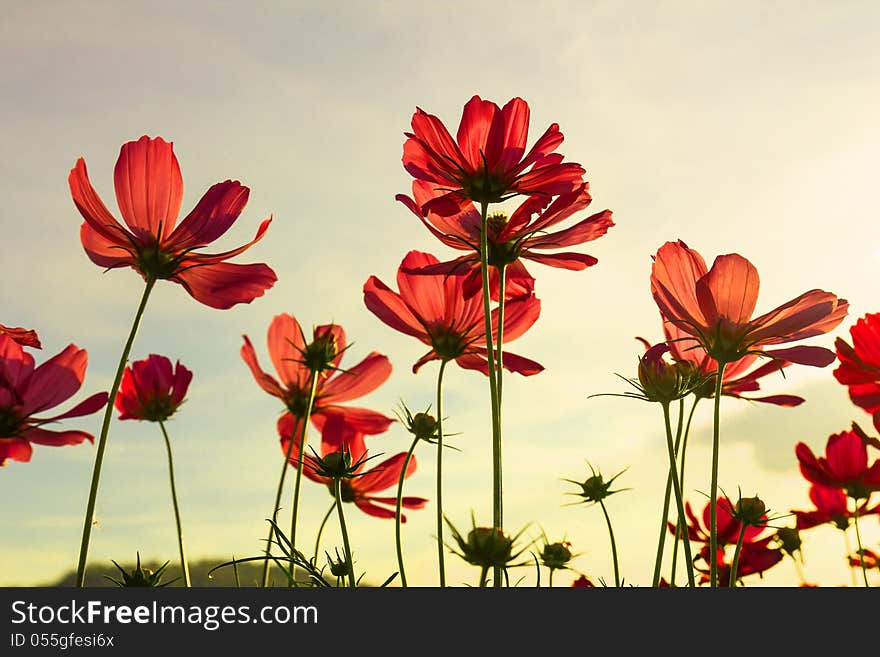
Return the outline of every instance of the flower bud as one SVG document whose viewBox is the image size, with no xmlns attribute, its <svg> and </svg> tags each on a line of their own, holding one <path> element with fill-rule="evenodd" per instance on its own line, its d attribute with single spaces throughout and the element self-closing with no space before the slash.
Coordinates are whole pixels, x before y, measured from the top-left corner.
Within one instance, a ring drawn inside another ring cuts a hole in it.
<svg viewBox="0 0 880 657">
<path fill-rule="evenodd" d="M 742 523 L 751 526 L 764 526 L 767 520 L 766 515 L 767 510 L 764 502 L 756 496 L 754 497 L 740 498 L 735 505 L 733 509 L 733 516 Z"/>
<path fill-rule="evenodd" d="M 556 542 L 551 544 L 545 544 L 541 554 L 541 560 L 544 566 L 552 570 L 565 568 L 568 563 L 572 558 L 571 546 L 571 542 Z"/>
<path fill-rule="evenodd" d="M 796 527 L 782 527 L 777 530 L 776 537 L 780 549 L 784 552 L 792 556 L 796 552 L 800 550 L 802 544 L 799 531 Z"/>
<path fill-rule="evenodd" d="M 671 363 L 663 359 L 663 355 L 671 349 L 665 342 L 653 346 L 639 359 L 638 372 L 638 381 L 645 398 L 650 401 L 666 403 L 679 399 L 691 393 L 702 380 L 692 365 L 686 362 Z"/>
</svg>

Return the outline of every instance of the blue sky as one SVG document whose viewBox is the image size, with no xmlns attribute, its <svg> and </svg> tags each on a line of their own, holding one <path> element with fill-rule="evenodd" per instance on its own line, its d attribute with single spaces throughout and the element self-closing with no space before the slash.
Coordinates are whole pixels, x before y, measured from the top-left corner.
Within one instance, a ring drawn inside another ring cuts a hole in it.
<svg viewBox="0 0 880 657">
<path fill-rule="evenodd" d="M 648 584 L 665 479 L 661 409 L 648 404 L 588 394 L 623 391 L 615 372 L 631 377 L 640 346 L 632 337 L 660 338 L 658 314 L 649 292 L 650 257 L 664 241 L 681 238 L 707 258 L 736 251 L 753 261 L 762 277 L 759 313 L 817 286 L 849 299 L 851 314 L 834 333 L 809 342 L 829 347 L 861 314 L 878 311 L 876 280 L 880 257 L 875 178 L 880 146 L 877 33 L 880 10 L 873 2 L 552 2 L 539 11 L 529 2 L 336 2 L 281 3 L 41 2 L 10 4 L 0 25 L 2 105 L 0 185 L 5 204 L 0 323 L 37 328 L 45 345 L 38 362 L 72 342 L 89 350 L 90 365 L 81 396 L 108 388 L 141 290 L 141 279 L 129 269 L 104 273 L 83 254 L 66 178 L 77 157 L 85 157 L 93 185 L 114 213 L 112 170 L 121 144 L 146 134 L 172 140 L 183 172 L 185 213 L 211 184 L 232 177 L 251 188 L 249 204 L 219 246 L 236 246 L 251 238 L 262 218 L 275 217 L 265 239 L 236 261 L 269 263 L 279 276 L 274 288 L 251 304 L 219 312 L 196 303 L 176 284 L 157 285 L 132 354 L 164 353 L 195 371 L 188 402 L 168 426 L 175 448 L 184 525 L 191 557 L 255 554 L 265 533 L 280 457 L 274 426 L 279 404 L 256 386 L 238 353 L 245 333 L 266 365 L 265 332 L 274 314 L 289 312 L 305 326 L 336 321 L 352 339 L 351 364 L 375 349 L 389 355 L 393 377 L 362 403 L 388 414 L 402 397 L 414 409 L 431 402 L 436 368 L 410 373 L 424 346 L 382 325 L 362 304 L 362 285 L 372 273 L 389 283 L 410 248 L 449 255 L 393 196 L 411 187 L 400 161 L 404 132 L 417 105 L 456 128 L 464 103 L 475 93 L 501 104 L 518 95 L 532 106 L 531 140 L 555 121 L 566 137 L 559 151 L 586 168 L 595 210 L 613 209 L 616 226 L 586 249 L 600 264 L 582 273 L 533 266 L 543 313 L 533 329 L 511 347 L 547 367 L 538 377 L 505 379 L 505 522 L 512 531 L 533 522 L 528 534 L 573 541 L 580 571 L 610 579 L 612 568 L 600 511 L 567 506 L 565 478 L 586 478 L 588 460 L 609 475 L 629 466 L 619 483 L 634 489 L 609 500 L 627 581 Z M 798 473 L 793 445 L 801 440 L 821 451 L 828 436 L 862 417 L 827 369 L 793 368 L 764 387 L 806 396 L 803 407 L 781 410 L 725 399 L 720 483 L 727 491 L 758 492 L 775 511 L 804 507 L 807 487 Z M 3 495 L 0 584 L 38 584 L 75 565 L 95 447 L 37 448 L 30 464 L 11 463 L 0 473 Z M 144 555 L 174 559 L 176 549 L 161 436 L 147 423 L 113 422 L 89 557 L 106 562 Z M 446 459 L 446 511 L 459 527 L 491 517 L 488 389 L 481 375 L 452 368 L 447 376 L 446 412 L 459 449 Z M 352 539 L 366 571 L 379 577 L 394 571 L 393 524 L 351 511 Z M 412 513 L 405 535 L 410 581 L 435 583 L 434 508 Z M 821 527 L 806 536 L 807 577 L 828 585 L 848 582 L 838 532 Z M 695 420 L 691 497 L 708 487 L 710 417 L 703 407 Z M 313 532 L 330 502 L 326 490 L 307 485 L 301 526 Z M 423 447 L 407 492 L 432 497 L 434 455 Z M 397 425 L 367 444 L 386 455 L 407 449 L 409 435 Z M 450 581 L 473 582 L 477 573 L 450 557 Z M 794 583 L 790 563 L 770 572 L 764 582 Z M 880 540 L 875 520 L 865 524 L 866 542 Z M 98 433 L 99 415 L 73 424 Z"/>
</svg>

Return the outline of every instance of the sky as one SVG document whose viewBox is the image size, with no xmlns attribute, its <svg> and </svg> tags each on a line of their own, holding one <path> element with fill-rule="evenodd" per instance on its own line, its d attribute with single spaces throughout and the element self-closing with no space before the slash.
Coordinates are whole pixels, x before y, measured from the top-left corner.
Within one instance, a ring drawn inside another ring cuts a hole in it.
<svg viewBox="0 0 880 657">
<path fill-rule="evenodd" d="M 738 252 L 753 262 L 762 276 L 757 312 L 765 312 L 809 289 L 822 288 L 850 300 L 850 314 L 836 330 L 807 343 L 828 347 L 865 313 L 879 311 L 880 230 L 875 193 L 880 131 L 877 121 L 880 9 L 875 2 L 591 2 L 558 0 L 541 8 L 525 2 L 333 2 L 5 2 L 0 29 L 0 122 L 3 249 L 0 323 L 37 329 L 43 342 L 38 364 L 72 342 L 89 351 L 88 373 L 75 401 L 109 388 L 143 285 L 132 269 L 104 272 L 88 260 L 79 242 L 80 216 L 70 198 L 66 177 L 79 156 L 85 158 L 92 184 L 117 217 L 111 174 L 122 143 L 147 135 L 173 141 L 184 179 L 183 214 L 216 182 L 232 178 L 251 188 L 249 202 L 233 228 L 211 250 L 226 250 L 250 239 L 262 219 L 274 217 L 266 238 L 234 261 L 269 263 L 279 280 L 261 299 L 220 312 L 197 303 L 177 284 L 157 284 L 133 348 L 132 359 L 163 353 L 195 372 L 187 401 L 169 423 L 189 558 L 257 555 L 264 540 L 281 458 L 275 427 L 280 403 L 259 389 L 238 353 L 246 334 L 267 368 L 266 331 L 275 314 L 291 313 L 306 327 L 331 321 L 342 325 L 353 344 L 343 363 L 351 366 L 373 350 L 389 355 L 394 371 L 386 384 L 357 403 L 390 415 L 401 399 L 418 411 L 433 402 L 437 364 L 410 372 L 426 347 L 384 325 L 364 307 L 362 286 L 371 274 L 391 285 L 402 257 L 411 249 L 452 256 L 394 197 L 410 191 L 411 179 L 401 165 L 402 145 L 416 107 L 436 115 L 454 132 L 465 103 L 475 94 L 500 104 L 520 96 L 531 105 L 530 143 L 554 121 L 566 137 L 558 151 L 586 168 L 593 200 L 590 212 L 611 208 L 616 226 L 583 249 L 600 262 L 582 273 L 531 266 L 542 307 L 540 320 L 509 348 L 546 366 L 538 376 L 504 378 L 505 526 L 529 539 L 569 540 L 578 556 L 572 565 L 595 579 L 613 580 L 606 524 L 599 509 L 573 505 L 571 480 L 587 479 L 590 463 L 629 489 L 607 500 L 626 583 L 650 585 L 667 465 L 661 410 L 656 404 L 594 394 L 624 391 L 642 347 L 634 338 L 660 339 L 659 314 L 649 292 L 651 257 L 664 242 L 681 238 L 711 262 L 717 254 Z M 762 384 L 765 391 L 802 395 L 807 403 L 790 410 L 723 399 L 720 486 L 729 493 L 757 494 L 778 514 L 810 505 L 793 448 L 801 440 L 820 453 L 829 435 L 868 420 L 832 376 L 834 368 L 792 367 Z M 87 443 L 63 448 L 36 447 L 30 463 L 9 462 L 1 473 L 0 585 L 39 585 L 75 567 L 96 447 Z M 162 437 L 152 423 L 114 421 L 110 431 L 89 555 L 91 562 L 132 561 L 135 554 L 174 562 L 177 552 Z M 455 447 L 444 459 L 444 511 L 459 529 L 492 522 L 489 388 L 483 375 L 450 367 L 445 378 L 444 416 Z M 396 571 L 393 522 L 365 516 L 351 506 L 347 514 L 358 569 L 376 582 Z M 436 585 L 435 507 L 410 513 L 403 536 L 408 578 L 415 585 Z M 840 531 L 822 526 L 804 534 L 805 577 L 823 585 L 850 584 Z M 704 403 L 695 414 L 684 496 L 702 508 L 709 483 L 711 406 Z M 312 537 L 331 500 L 325 488 L 304 482 L 300 528 Z M 422 445 L 405 493 L 433 498 L 435 453 Z M 411 436 L 398 424 L 367 442 L 372 452 L 390 455 L 407 449 Z M 797 574 L 788 560 L 749 585 L 797 585 Z M 449 554 L 448 579 L 455 585 L 475 584 L 477 570 Z M 862 539 L 877 550 L 880 528 L 874 517 L 863 524 Z M 65 425 L 99 433 L 100 413 Z M 339 545 L 339 532 L 330 526 L 323 545 Z M 577 575 L 563 572 L 555 582 L 566 585 Z"/>
</svg>

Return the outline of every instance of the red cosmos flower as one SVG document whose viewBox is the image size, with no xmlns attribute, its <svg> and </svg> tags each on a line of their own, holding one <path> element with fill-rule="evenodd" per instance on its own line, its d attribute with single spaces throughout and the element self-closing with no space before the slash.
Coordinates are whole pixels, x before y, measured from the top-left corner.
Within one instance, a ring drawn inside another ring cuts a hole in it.
<svg viewBox="0 0 880 657">
<path fill-rule="evenodd" d="M 748 543 L 744 543 L 741 550 L 737 570 L 737 581 L 746 576 L 754 574 L 761 574 L 780 562 L 784 558 L 781 550 L 769 546 L 774 536 L 768 537 Z M 719 548 L 717 562 L 718 581 L 720 586 L 729 586 L 732 564 L 727 562 L 722 549 Z M 701 573 L 700 583 L 704 584 L 710 582 L 709 555 L 709 548 L 707 544 L 695 559 L 704 561 L 706 565 L 695 565 L 695 569 Z"/>
<path fill-rule="evenodd" d="M 813 484 L 810 488 L 809 497 L 817 509 L 809 511 L 792 511 L 796 517 L 796 528 L 801 529 L 807 529 L 827 523 L 833 523 L 838 529 L 845 530 L 849 525 L 849 519 L 853 517 L 853 512 L 848 509 L 847 497 L 841 489 Z M 871 509 L 867 509 L 867 500 L 859 506 L 859 516 L 870 514 L 880 514 L 880 504 Z"/>
<path fill-rule="evenodd" d="M 872 313 L 861 318 L 849 329 L 854 343 L 852 347 L 842 338 L 838 337 L 835 342 L 837 354 L 840 364 L 834 371 L 835 378 L 842 384 L 847 385 L 850 398 L 855 404 L 874 416 L 874 424 L 880 432 L 880 313 Z"/>
<path fill-rule="evenodd" d="M 373 351 L 358 364 L 345 370 L 338 369 L 346 347 L 346 336 L 342 327 L 334 324 L 322 325 L 313 330 L 313 342 L 307 345 L 300 324 L 290 314 L 280 314 L 275 316 L 268 330 L 268 351 L 280 381 L 261 369 L 251 342 L 245 334 L 240 353 L 260 388 L 284 402 L 287 412 L 279 419 L 278 426 L 288 426 L 293 431 L 292 415 L 296 417 L 297 432 L 300 419 L 305 416 L 310 392 L 311 370 L 303 361 L 303 354 L 312 345 L 321 344 L 334 351 L 331 361 L 332 369 L 319 373 L 315 399 L 311 415 L 311 423 L 322 432 L 327 416 L 336 413 L 343 415 L 346 423 L 356 431 L 372 435 L 386 431 L 393 419 L 368 409 L 339 405 L 372 392 L 388 379 L 392 370 L 389 358 Z"/>
<path fill-rule="evenodd" d="M 28 462 L 32 454 L 31 443 L 52 446 L 71 445 L 94 440 L 91 434 L 76 430 L 54 431 L 43 429 L 44 425 L 64 419 L 92 414 L 102 409 L 108 401 L 108 394 L 103 392 L 92 395 L 65 413 L 49 417 L 35 417 L 66 401 L 79 390 L 83 382 L 88 359 L 86 351 L 72 344 L 36 368 L 34 358 L 9 336 L 0 334 L 0 465 L 4 465 L 7 459 Z"/>
<path fill-rule="evenodd" d="M 120 388 L 115 401 L 115 407 L 120 413 L 119 420 L 132 419 L 154 421 L 164 421 L 174 413 L 183 401 L 192 378 L 192 372 L 178 362 L 174 366 L 166 356 L 150 354 L 148 358 L 134 362 L 124 370 Z"/>
<path fill-rule="evenodd" d="M 717 524 L 718 546 L 722 547 L 726 544 L 736 545 L 742 525 L 732 514 L 732 506 L 726 497 L 718 497 L 717 502 L 717 508 L 716 512 Z M 687 517 L 687 527 L 688 537 L 691 542 L 710 544 L 710 503 L 705 504 L 702 514 L 702 523 L 693 512 L 690 503 L 685 502 L 685 513 Z M 745 529 L 744 544 L 753 542 L 765 528 L 750 525 Z M 676 534 L 676 525 L 670 521 L 667 526 L 672 534 Z"/>
<path fill-rule="evenodd" d="M 582 575 L 571 583 L 571 587 L 576 588 L 592 588 L 596 586 L 584 575 Z"/>
<path fill-rule="evenodd" d="M 747 575 L 763 572 L 783 559 L 782 551 L 768 547 L 775 535 L 759 536 L 764 531 L 764 527 L 749 525 L 745 530 L 737 573 L 738 579 Z M 717 523 L 718 556 L 717 560 L 719 577 L 718 581 L 725 586 L 729 582 L 731 565 L 725 562 L 724 549 L 726 545 L 734 546 L 737 542 L 743 524 L 732 515 L 732 506 L 726 497 L 719 497 L 717 501 L 716 513 Z M 695 566 L 702 574 L 701 583 L 709 582 L 710 532 L 710 503 L 705 504 L 702 514 L 702 521 L 696 517 L 689 503 L 685 503 L 688 536 L 691 542 L 704 544 L 695 558 L 705 561 L 706 567 Z M 676 534 L 676 524 L 669 522 L 668 527 L 672 534 Z"/>
<path fill-rule="evenodd" d="M 483 303 L 477 296 L 467 297 L 463 289 L 462 279 L 441 274 L 418 275 L 407 272 L 435 264 L 439 261 L 432 255 L 412 250 L 404 258 L 398 270 L 397 281 L 401 293 L 396 293 L 373 275 L 364 284 L 364 301 L 368 309 L 390 327 L 418 339 L 432 348 L 413 365 L 413 372 L 417 372 L 422 365 L 433 360 L 453 360 L 464 369 L 479 370 L 488 376 Z M 504 341 L 511 341 L 519 337 L 534 324 L 540 313 L 540 301 L 532 294 L 512 300 L 506 304 L 504 319 Z M 509 370 L 528 376 L 542 371 L 544 367 L 533 361 L 506 351 L 502 355 L 504 366 Z M 497 339 L 497 308 L 493 313 L 493 339 Z"/>
<path fill-rule="evenodd" d="M 748 354 L 742 358 L 726 365 L 722 378 L 722 395 L 787 407 L 796 407 L 805 401 L 802 397 L 782 394 L 759 397 L 748 397 L 743 394 L 760 390 L 759 379 L 770 374 L 779 372 L 793 363 L 778 357 L 770 362 L 753 368 L 759 357 L 754 354 Z M 689 363 L 698 372 L 708 380 L 708 384 L 697 393 L 708 398 L 714 396 L 714 377 L 707 379 L 717 371 L 717 362 L 709 356 L 702 347 L 687 339 L 687 335 L 672 323 L 664 320 L 663 328 L 673 359 L 679 363 Z M 647 348 L 649 344 L 643 340 Z"/>
<path fill-rule="evenodd" d="M 402 161 L 405 169 L 416 179 L 426 181 L 445 192 L 429 202 L 433 210 L 444 215 L 455 214 L 466 200 L 493 203 L 517 194 L 550 196 L 569 192 L 581 185 L 584 169 L 580 164 L 562 162 L 563 157 L 554 152 L 564 139 L 556 123 L 552 124 L 525 155 L 529 124 L 529 105 L 520 98 L 513 98 L 502 108 L 475 95 L 465 105 L 455 141 L 440 119 L 417 108 L 411 123 L 413 133 L 404 133 L 408 138 L 404 144 Z"/>
<path fill-rule="evenodd" d="M 406 454 L 402 452 L 366 470 L 367 462 L 362 463 L 355 471 L 356 477 L 341 479 L 341 493 L 343 502 L 354 502 L 357 507 L 369 515 L 381 518 L 395 518 L 397 496 L 380 496 L 374 495 L 398 484 Z M 350 452 L 352 463 L 356 463 L 367 455 L 364 435 L 346 423 L 344 416 L 340 414 L 333 414 L 326 421 L 320 453 L 322 457 L 345 448 Z M 300 457 L 297 442 L 290 446 L 290 436 L 294 425 L 288 414 L 278 424 L 281 449 L 284 454 L 291 448 L 289 463 L 297 468 Z M 307 455 L 303 463 L 303 474 L 313 481 L 326 485 L 331 495 L 335 494 L 333 480 L 318 474 Z M 424 498 L 403 496 L 400 506 L 410 509 L 422 509 L 428 501 Z M 409 478 L 416 470 L 416 457 L 412 454 L 403 479 Z M 406 522 L 406 517 L 401 513 L 401 522 Z"/>
<path fill-rule="evenodd" d="M 587 207 L 592 200 L 586 184 L 581 184 L 571 191 L 559 196 L 549 204 L 546 196 L 530 196 L 508 217 L 503 211 L 488 215 L 488 259 L 493 297 L 497 301 L 499 269 L 506 266 L 505 282 L 510 296 L 521 296 L 534 290 L 534 280 L 523 264 L 524 259 L 559 268 L 579 271 L 598 263 L 595 257 L 574 252 L 546 253 L 542 251 L 578 245 L 601 238 L 614 224 L 611 211 L 607 209 L 586 218 L 563 230 L 551 233 L 546 231 Z M 445 216 L 430 209 L 431 200 L 438 195 L 429 182 L 417 180 L 413 182 L 413 198 L 399 194 L 395 198 L 405 204 L 442 243 L 469 254 L 419 270 L 415 273 L 433 274 L 440 273 L 465 276 L 464 290 L 468 297 L 481 291 L 480 262 L 480 211 L 469 202 L 454 216 Z"/>
<path fill-rule="evenodd" d="M 14 340 L 20 345 L 40 349 L 41 345 L 38 335 L 34 330 L 30 330 L 19 327 L 8 327 L 0 324 L 0 335 L 4 335 L 8 336 Z"/>
<path fill-rule="evenodd" d="M 651 281 L 652 294 L 664 318 L 676 325 L 682 332 L 693 337 L 715 361 L 731 363 L 751 354 L 759 354 L 796 363 L 822 367 L 834 361 L 834 353 L 819 347 L 799 346 L 771 351 L 765 350 L 766 346 L 789 343 L 829 332 L 839 324 L 848 312 L 848 302 L 822 290 L 811 290 L 765 314 L 752 318 L 759 290 L 758 272 L 750 262 L 738 254 L 719 255 L 708 272 L 700 254 L 680 242 L 666 242 L 657 252 L 652 268 Z"/>
<path fill-rule="evenodd" d="M 806 479 L 814 484 L 841 489 L 850 497 L 857 499 L 868 498 L 873 491 L 880 491 L 880 459 L 876 460 L 869 468 L 868 463 L 867 445 L 855 431 L 849 430 L 829 436 L 826 446 L 825 457 L 817 458 L 805 443 L 799 441 L 795 450 L 801 472 Z"/>
<path fill-rule="evenodd" d="M 69 176 L 69 184 L 74 203 L 86 221 L 81 226 L 81 241 L 88 256 L 95 264 L 105 268 L 132 267 L 146 280 L 168 279 L 180 284 L 198 301 L 213 308 L 226 309 L 240 303 L 248 303 L 260 296 L 277 281 L 275 273 L 265 264 L 232 264 L 225 261 L 243 252 L 262 238 L 271 222 L 271 217 L 261 223 L 254 240 L 236 249 L 217 254 L 195 253 L 223 235 L 237 219 L 248 199 L 249 189 L 236 181 L 227 180 L 213 185 L 181 223 L 175 227 L 183 195 L 182 177 L 172 143 L 143 136 L 137 141 L 123 144 L 115 167 L 114 178 L 117 202 L 128 230 L 111 215 L 91 185 L 83 158 L 79 158 Z"/>
<path fill-rule="evenodd" d="M 866 569 L 871 569 L 880 568 L 880 554 L 864 547 L 862 555 L 862 559 L 860 560 L 858 553 L 854 556 L 849 556 L 849 565 L 856 568 L 861 567 L 861 562 L 863 560 Z"/>
</svg>

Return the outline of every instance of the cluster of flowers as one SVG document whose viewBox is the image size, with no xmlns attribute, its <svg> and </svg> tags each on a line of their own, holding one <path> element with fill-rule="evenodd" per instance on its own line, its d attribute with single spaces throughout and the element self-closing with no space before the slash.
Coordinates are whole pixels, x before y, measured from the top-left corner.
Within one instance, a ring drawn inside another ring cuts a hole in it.
<svg viewBox="0 0 880 657">
<path fill-rule="evenodd" d="M 561 227 L 592 204 L 585 169 L 556 152 L 564 137 L 554 123 L 528 149 L 529 105 L 516 97 L 502 107 L 476 96 L 466 102 L 455 139 L 438 117 L 417 109 L 403 145 L 403 167 L 413 178 L 411 194 L 396 196 L 442 244 L 462 254 L 450 259 L 415 250 L 405 254 L 397 271 L 396 290 L 373 275 L 363 285 L 364 306 L 386 325 L 425 344 L 429 350 L 411 366 L 414 374 L 430 361 L 439 361 L 435 414 L 403 412 L 397 416 L 414 437 L 411 448 L 372 466 L 367 440 L 387 431 L 395 420 L 377 411 L 348 405 L 380 387 L 393 372 L 388 356 L 373 351 L 351 368 L 341 366 L 348 346 L 344 329 L 334 324 L 317 325 L 308 337 L 292 314 L 277 314 L 268 328 L 267 345 L 275 376 L 261 369 L 252 341 L 244 335 L 241 356 L 260 388 L 282 402 L 277 428 L 282 464 L 264 556 L 263 585 L 268 585 L 271 562 L 289 561 L 288 584 L 297 585 L 296 566 L 326 584 L 320 570 L 298 549 L 297 522 L 301 476 L 328 488 L 333 500 L 324 522 L 337 510 L 345 544 L 344 554 L 330 566 L 337 577 L 357 585 L 342 509 L 349 502 L 370 516 L 395 520 L 400 583 L 407 585 L 400 537 L 403 509 L 422 509 L 429 500 L 403 494 L 404 481 L 417 469 L 416 448 L 421 441 L 435 445 L 438 570 L 440 586 L 445 586 L 444 552 L 453 551 L 481 569 L 480 585 L 503 586 L 503 573 L 522 552 L 503 528 L 502 429 L 502 370 L 530 377 L 544 370 L 538 362 L 503 348 L 532 328 L 542 309 L 526 261 L 579 272 L 598 263 L 596 257 L 569 249 L 603 237 L 614 225 L 610 209 L 583 216 Z M 851 329 L 854 347 L 838 338 L 836 354 L 822 347 L 789 344 L 833 331 L 848 314 L 848 301 L 822 290 L 811 290 L 757 317 L 758 270 L 740 254 L 719 255 L 709 269 L 700 254 L 680 240 L 663 244 L 654 255 L 649 287 L 660 312 L 664 341 L 646 345 L 630 396 L 662 405 L 670 460 L 653 586 L 673 585 L 680 543 L 689 584 L 734 585 L 747 575 L 763 572 L 799 548 L 798 531 L 830 521 L 845 531 L 850 520 L 880 511 L 868 498 L 880 488 L 880 460 L 868 466 L 867 447 L 880 445 L 859 427 L 830 437 L 825 458 L 816 458 L 803 442 L 795 450 L 816 510 L 796 513 L 797 526 L 766 533 L 772 519 L 760 499 L 718 497 L 719 399 L 728 396 L 793 407 L 804 400 L 792 395 L 746 396 L 760 389 L 759 378 L 795 364 L 825 367 L 840 358 L 835 375 L 880 431 L 880 315 L 867 315 Z M 143 293 L 109 393 L 95 394 L 62 415 L 43 415 L 75 394 L 83 384 L 88 354 L 73 344 L 38 367 L 28 350 L 41 348 L 36 332 L 0 325 L 0 460 L 29 461 L 33 445 L 63 445 L 95 440 L 83 430 L 49 431 L 43 424 L 104 411 L 83 530 L 76 584 L 83 585 L 98 486 L 113 407 L 121 419 L 157 422 L 166 441 L 183 578 L 190 585 L 174 479 L 171 445 L 164 423 L 184 401 L 193 373 L 158 353 L 129 363 L 129 356 L 152 289 L 160 279 L 178 283 L 198 302 L 218 310 L 253 301 L 273 286 L 277 277 L 269 265 L 228 262 L 263 238 L 273 218 L 261 222 L 253 241 L 218 255 L 200 252 L 232 228 L 248 201 L 249 189 L 232 179 L 213 185 L 179 224 L 183 182 L 173 145 L 160 138 L 143 137 L 123 145 L 113 174 L 121 222 L 111 214 L 92 187 L 82 157 L 68 175 L 73 202 L 83 218 L 79 237 L 88 257 L 101 268 L 133 268 L 145 282 Z M 493 523 L 462 535 L 442 512 L 443 374 L 449 362 L 487 376 L 492 423 Z M 701 399 L 714 399 L 715 415 L 710 498 L 700 521 L 682 495 L 687 439 L 694 408 Z M 599 473 L 578 484 L 583 502 L 600 504 L 608 521 L 618 587 L 621 583 L 611 522 L 602 500 L 615 492 Z M 570 567 L 571 545 L 545 540 L 540 561 L 552 572 Z M 286 475 L 291 466 L 296 473 L 289 535 L 276 522 Z M 660 577 L 667 531 L 674 537 L 671 577 Z M 878 557 L 860 545 L 856 558 L 863 571 Z M 319 449 L 306 448 L 309 426 L 320 432 Z M 449 526 L 456 547 L 444 543 L 444 523 Z M 678 430 L 673 432 L 670 407 L 678 406 Z M 669 520 L 670 499 L 674 491 L 677 522 Z M 693 398 L 686 425 L 684 398 Z M 583 575 L 574 586 L 593 585 Z M 396 485 L 396 496 L 382 494 Z"/>
</svg>

